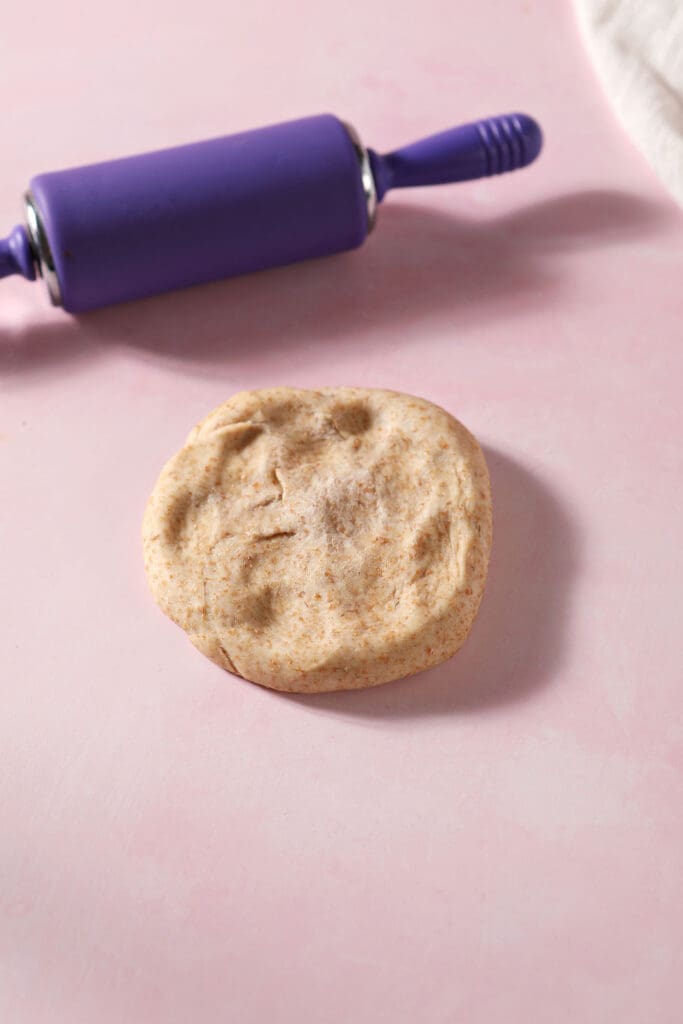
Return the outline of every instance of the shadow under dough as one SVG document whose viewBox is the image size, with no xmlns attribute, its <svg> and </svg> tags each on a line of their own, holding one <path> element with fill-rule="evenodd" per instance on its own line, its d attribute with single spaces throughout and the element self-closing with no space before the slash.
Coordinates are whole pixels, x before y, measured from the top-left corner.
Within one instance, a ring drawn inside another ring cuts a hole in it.
<svg viewBox="0 0 683 1024">
<path fill-rule="evenodd" d="M 485 453 L 491 476 L 494 512 L 494 542 L 486 592 L 475 625 L 463 648 L 449 661 L 423 673 L 371 689 L 305 696 L 278 694 L 280 698 L 296 702 L 314 711 L 374 719 L 396 719 L 477 712 L 532 698 L 541 688 L 550 684 L 563 659 L 570 608 L 571 589 L 580 559 L 578 531 L 560 500 L 539 477 L 508 456 L 487 448 Z"/>
<path fill-rule="evenodd" d="M 450 314 L 454 329 L 484 318 L 513 316 L 520 310 L 552 301 L 562 283 L 561 253 L 600 247 L 665 229 L 670 213 L 668 205 L 615 191 L 583 191 L 534 203 L 500 217 L 470 219 L 464 213 L 451 214 L 395 199 L 381 210 L 378 226 L 361 250 L 172 293 L 129 304 L 14 331 L 0 333 L 0 373 L 26 372 L 93 359 L 104 347 L 121 346 L 137 349 L 145 358 L 178 363 L 191 372 L 208 375 L 270 351 L 324 352 L 326 342 L 340 337 L 346 346 L 366 345 L 368 328 L 393 328 L 397 331 Z"/>
</svg>

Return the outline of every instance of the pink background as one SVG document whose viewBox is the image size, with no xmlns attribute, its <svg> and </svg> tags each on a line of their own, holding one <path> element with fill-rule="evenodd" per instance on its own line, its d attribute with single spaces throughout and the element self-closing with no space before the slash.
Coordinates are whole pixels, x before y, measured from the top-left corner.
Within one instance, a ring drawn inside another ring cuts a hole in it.
<svg viewBox="0 0 683 1024">
<path fill-rule="evenodd" d="M 683 996 L 683 780 L 680 529 L 683 218 L 617 125 L 598 88 L 566 0 L 297 3 L 120 0 L 110 7 L 40 0 L 29 17 L 18 3 L 3 10 L 0 223 L 8 229 L 19 217 L 19 196 L 32 173 L 326 110 L 345 116 L 379 149 L 484 114 L 522 108 L 538 116 L 547 131 L 545 155 L 532 169 L 506 178 L 391 197 L 366 248 L 353 254 L 74 319 L 48 308 L 42 290 L 18 280 L 0 285 L 0 505 L 1 527 L 0 1020 L 33 1024 L 224 1022 L 455 1024 L 680 1021 Z M 495 494 L 496 536 L 488 595 L 468 645 L 455 660 L 423 675 L 373 691 L 305 699 L 284 697 L 236 680 L 203 659 L 154 605 L 146 589 L 138 537 L 143 506 L 161 465 L 198 419 L 235 390 L 271 385 L 357 384 L 409 390 L 442 404 L 464 420 L 486 446 Z"/>
</svg>

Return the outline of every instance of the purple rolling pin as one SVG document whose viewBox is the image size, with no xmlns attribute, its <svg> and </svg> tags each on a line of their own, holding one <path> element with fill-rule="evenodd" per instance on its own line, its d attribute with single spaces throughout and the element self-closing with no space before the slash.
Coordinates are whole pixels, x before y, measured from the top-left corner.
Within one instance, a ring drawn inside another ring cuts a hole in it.
<svg viewBox="0 0 683 1024">
<path fill-rule="evenodd" d="M 29 280 L 44 277 L 53 303 L 76 313 L 184 287 L 355 248 L 363 242 L 374 223 L 377 205 L 389 189 L 456 182 L 501 173 L 529 165 L 541 151 L 542 137 L 538 123 L 524 114 L 509 114 L 454 128 L 383 156 L 365 148 L 352 128 L 332 115 L 315 116 L 204 142 L 34 177 L 25 198 L 27 227 L 17 226 L 0 245 L 0 277 L 18 273 Z"/>
</svg>

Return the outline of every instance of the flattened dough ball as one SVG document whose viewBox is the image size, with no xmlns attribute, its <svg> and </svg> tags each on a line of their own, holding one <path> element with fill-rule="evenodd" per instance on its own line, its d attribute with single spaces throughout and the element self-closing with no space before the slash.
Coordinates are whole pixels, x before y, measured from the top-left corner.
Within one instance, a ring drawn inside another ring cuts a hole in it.
<svg viewBox="0 0 683 1024">
<path fill-rule="evenodd" d="M 423 399 L 383 390 L 328 388 L 316 391 L 277 388 L 236 394 L 192 430 L 185 446 L 165 465 L 148 504 L 143 527 L 145 566 L 151 591 L 162 610 L 188 633 L 194 645 L 217 664 L 244 678 L 281 691 L 316 692 L 368 687 L 411 674 L 450 658 L 464 642 L 480 605 L 486 579 L 492 532 L 490 486 L 483 454 L 474 437 L 448 413 Z"/>
</svg>

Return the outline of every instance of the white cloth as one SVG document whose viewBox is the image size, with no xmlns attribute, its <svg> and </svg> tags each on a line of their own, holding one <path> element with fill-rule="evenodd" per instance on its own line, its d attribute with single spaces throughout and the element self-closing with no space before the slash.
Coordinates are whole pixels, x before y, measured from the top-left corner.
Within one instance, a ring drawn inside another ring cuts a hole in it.
<svg viewBox="0 0 683 1024">
<path fill-rule="evenodd" d="M 577 0 L 580 21 L 600 78 L 620 120 L 678 202 L 683 207 L 683 0 Z"/>
</svg>

